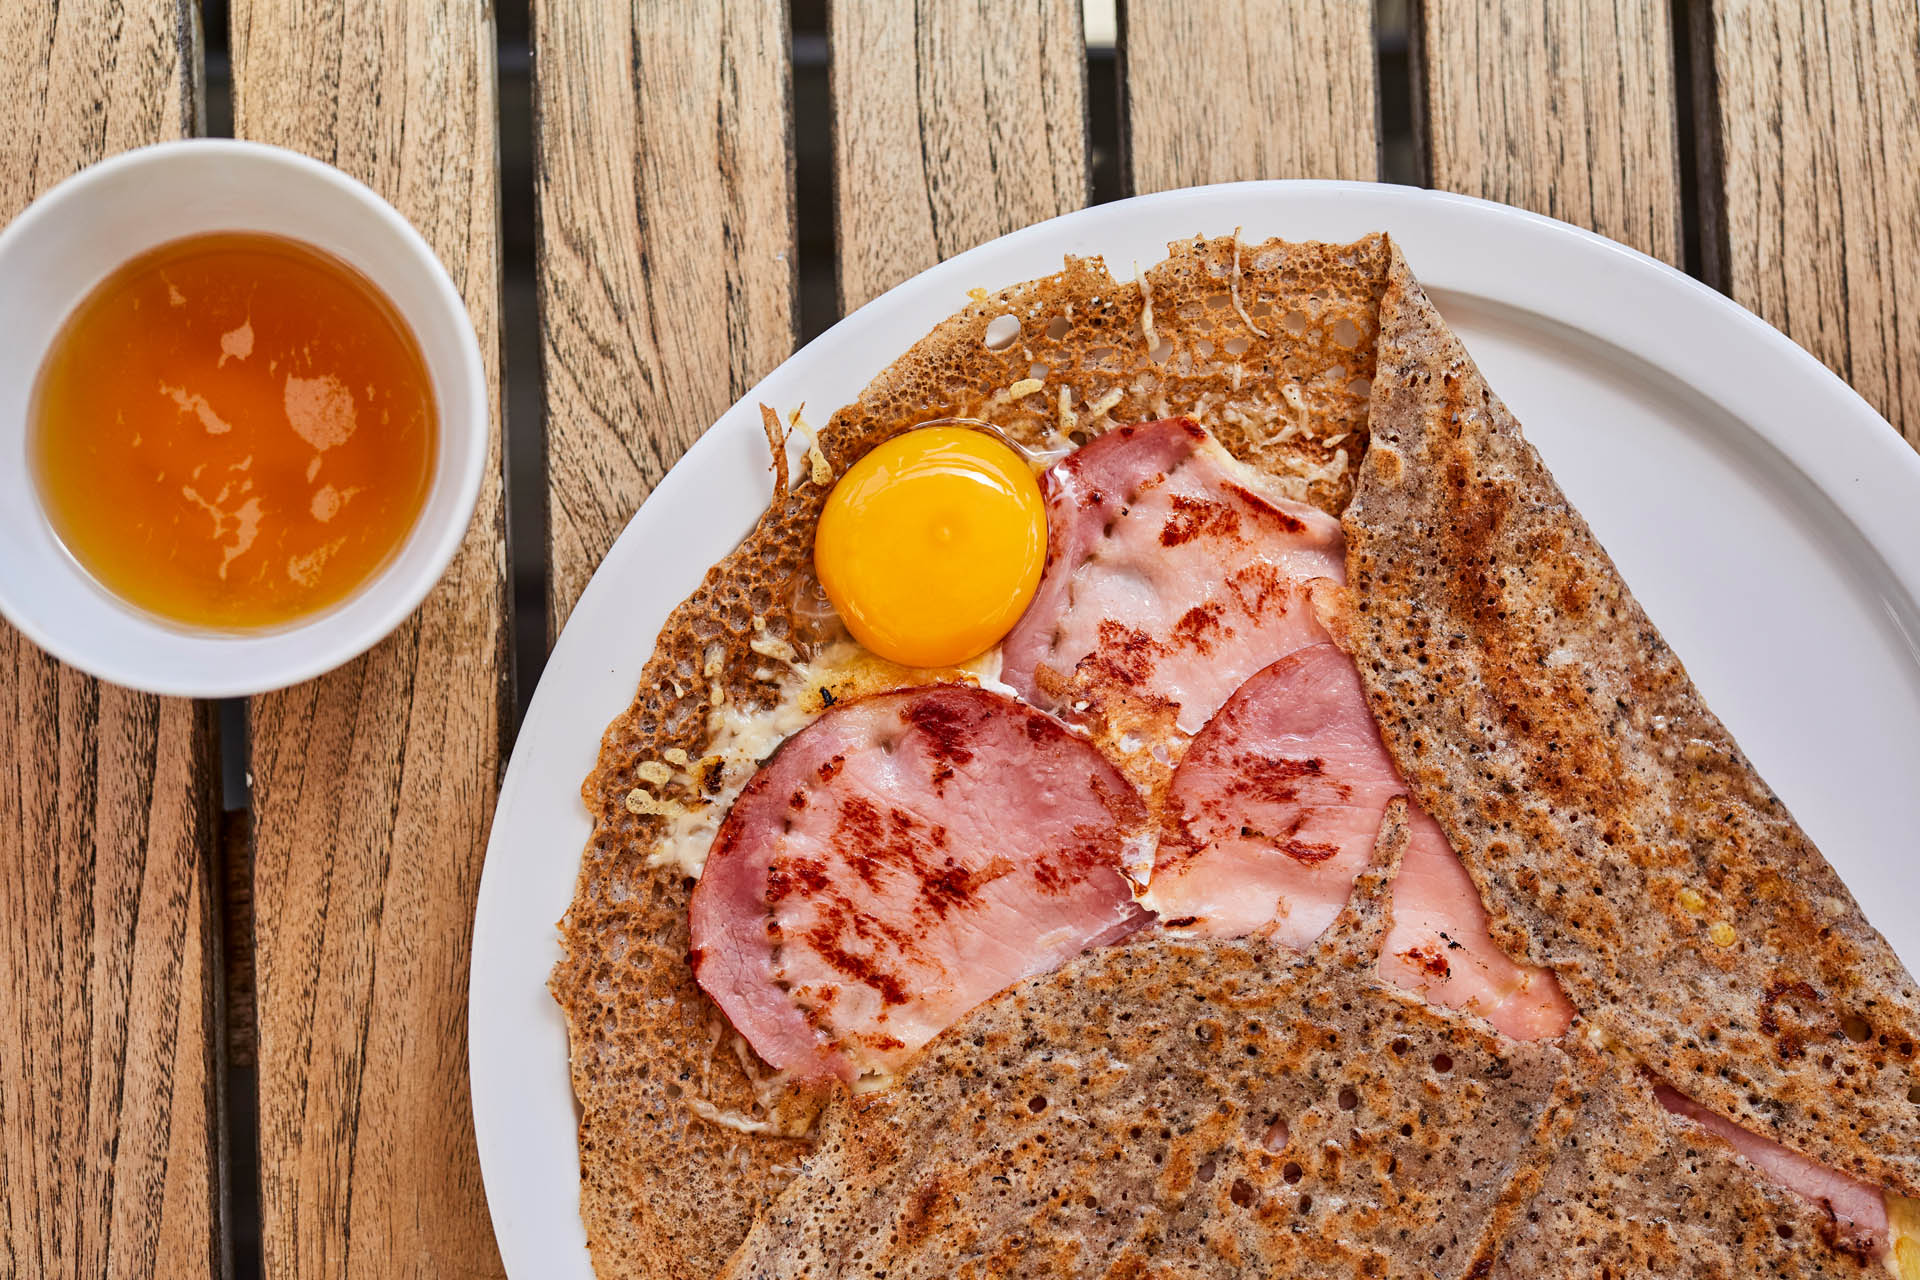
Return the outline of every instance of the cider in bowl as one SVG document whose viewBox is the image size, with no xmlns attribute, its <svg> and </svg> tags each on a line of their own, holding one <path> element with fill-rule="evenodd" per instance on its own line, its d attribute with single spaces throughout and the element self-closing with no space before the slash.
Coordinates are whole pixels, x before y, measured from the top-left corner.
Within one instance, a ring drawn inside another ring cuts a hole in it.
<svg viewBox="0 0 1920 1280">
<path fill-rule="evenodd" d="M 291 238 L 252 232 L 208 232 L 166 242 L 125 262 L 86 295 L 60 328 L 45 355 L 30 403 L 28 455 L 47 521 L 70 554 L 105 590 L 147 613 L 187 627 L 220 630 L 272 628 L 314 615 L 350 595 L 389 562 L 416 524 L 433 481 L 439 427 L 432 382 L 418 342 L 392 304 L 373 283 L 341 259 Z"/>
</svg>

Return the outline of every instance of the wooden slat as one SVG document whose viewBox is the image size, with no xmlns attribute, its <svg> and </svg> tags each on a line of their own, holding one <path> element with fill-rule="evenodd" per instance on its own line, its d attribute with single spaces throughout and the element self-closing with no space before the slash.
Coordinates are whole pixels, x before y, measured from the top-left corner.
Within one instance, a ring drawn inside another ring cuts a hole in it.
<svg viewBox="0 0 1920 1280">
<path fill-rule="evenodd" d="M 1669 0 L 1569 0 L 1565 3 L 1510 4 L 1500 0 L 1424 0 L 1419 11 L 1420 52 L 1416 62 L 1427 116 L 1421 134 L 1433 186 L 1511 204 L 1585 226 L 1676 265 L 1681 257 L 1681 209 Z"/>
<path fill-rule="evenodd" d="M 0 1276 L 41 1277 L 207 1276 L 220 1264 L 214 922 L 211 916 L 211 725 L 203 707 L 100 684 L 55 662 L 0 622 Z M 194 132 L 199 52 L 192 6 L 172 0 L 0 6 L 0 100 L 11 104 L 0 137 L 0 224 L 17 214 L 35 194 L 94 160 L 129 147 Z"/>
<path fill-rule="evenodd" d="M 549 467 L 550 618 L 555 635 L 611 543 L 654 484 L 714 419 L 792 350 L 797 327 L 787 14 L 780 0 L 693 7 L 664 0 L 543 0 L 535 6 L 542 324 Z"/>
<path fill-rule="evenodd" d="M 988 239 L 1083 206 L 1089 198 L 1085 113 L 1085 59 L 1079 0 L 921 0 L 916 4 L 829 4 L 840 300 L 849 311 L 912 275 Z"/>
<path fill-rule="evenodd" d="M 1377 176 L 1376 73 L 1372 0 L 1225 0 L 1203 5 L 1183 0 L 1121 0 L 1120 44 L 1127 164 L 1133 193 L 1228 181 L 1294 178 L 1371 180 Z"/>
<path fill-rule="evenodd" d="M 253 701 L 256 981 L 264 1260 L 271 1278 L 500 1275 L 479 1177 L 466 1080 L 465 1000 L 472 912 L 499 767 L 505 705 L 504 540 L 498 443 L 499 260 L 493 7 L 484 0 L 237 0 L 232 7 L 236 134 L 302 149 L 366 181 L 408 216 L 441 256 L 468 303 L 493 389 L 496 430 L 477 513 L 451 568 L 420 610 L 369 655 L 309 684 Z"/>
<path fill-rule="evenodd" d="M 1845 0 L 1787 5 L 1773 0 L 1724 0 L 1714 6 L 1713 52 L 1723 169 L 1712 195 L 1724 221 L 1710 230 L 1725 257 L 1715 282 L 1822 359 L 1873 403 L 1910 441 L 1920 446 L 1920 149 L 1920 9 L 1910 0 Z"/>
</svg>

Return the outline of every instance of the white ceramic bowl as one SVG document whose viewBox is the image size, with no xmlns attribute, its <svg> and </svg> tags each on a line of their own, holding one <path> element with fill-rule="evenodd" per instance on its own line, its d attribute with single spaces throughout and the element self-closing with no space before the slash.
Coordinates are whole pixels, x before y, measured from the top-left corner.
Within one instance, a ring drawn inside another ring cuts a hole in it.
<svg viewBox="0 0 1920 1280">
<path fill-rule="evenodd" d="M 285 149 L 238 141 L 193 139 L 134 150 L 94 166 L 50 189 L 0 233 L 0 614 L 52 655 L 105 680 L 155 693 L 202 697 L 240 696 L 291 685 L 337 666 L 376 644 L 416 608 L 449 564 L 471 518 L 487 457 L 489 398 L 478 344 L 462 300 L 436 255 L 404 217 L 367 187 L 336 169 Z M 337 256 L 371 279 L 403 316 L 423 352 L 438 410 L 438 448 L 431 486 L 416 525 L 386 565 L 342 602 L 283 628 L 248 633 L 193 630 L 163 622 L 110 595 L 65 551 L 47 520 L 28 465 L 28 413 L 35 379 L 48 347 L 71 310 L 113 269 L 145 250 L 192 234 L 247 230 L 294 238 Z"/>
</svg>

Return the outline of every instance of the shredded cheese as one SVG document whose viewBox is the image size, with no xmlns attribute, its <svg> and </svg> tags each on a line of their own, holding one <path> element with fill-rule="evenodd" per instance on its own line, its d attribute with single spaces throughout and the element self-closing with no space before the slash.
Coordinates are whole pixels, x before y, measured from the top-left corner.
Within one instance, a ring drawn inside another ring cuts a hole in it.
<svg viewBox="0 0 1920 1280">
<path fill-rule="evenodd" d="M 1298 384 L 1290 382 L 1282 387 L 1282 398 L 1295 413 L 1295 427 L 1296 432 L 1303 433 L 1307 430 L 1309 422 L 1309 413 L 1304 396 Z"/>
<path fill-rule="evenodd" d="M 803 418 L 804 402 L 789 414 L 789 427 L 800 434 L 807 442 L 806 455 L 809 465 L 808 479 L 817 486 L 825 487 L 831 478 L 831 468 L 819 444 L 817 434 Z"/>
<path fill-rule="evenodd" d="M 1345 477 L 1348 469 L 1349 456 L 1345 447 L 1336 450 L 1332 458 L 1321 464 L 1302 467 L 1302 476 L 1308 485 L 1318 484 L 1335 485 Z"/>
<path fill-rule="evenodd" d="M 670 798 L 660 798 L 643 788 L 633 788 L 625 798 L 625 806 L 630 812 L 640 815 L 654 815 L 672 817 L 678 816 L 684 812 L 684 806 Z"/>
<path fill-rule="evenodd" d="M 799 663 L 798 655 L 789 642 L 779 637 L 766 634 L 761 634 L 749 642 L 749 649 L 758 654 L 797 667 Z"/>
<path fill-rule="evenodd" d="M 754 1136 L 778 1134 L 779 1130 L 772 1122 L 753 1118 L 731 1109 L 722 1109 L 704 1098 L 692 1098 L 687 1101 L 688 1109 L 695 1115 L 708 1122 L 745 1135 Z"/>
<path fill-rule="evenodd" d="M 1077 425 L 1078 420 L 1071 406 L 1071 388 L 1063 384 L 1059 389 L 1057 431 L 1060 436 L 1067 436 Z"/>
<path fill-rule="evenodd" d="M 1010 399 L 1020 399 L 1044 389 L 1044 384 L 1040 379 L 1026 378 L 1013 383 L 1008 389 L 1008 395 Z"/>
</svg>

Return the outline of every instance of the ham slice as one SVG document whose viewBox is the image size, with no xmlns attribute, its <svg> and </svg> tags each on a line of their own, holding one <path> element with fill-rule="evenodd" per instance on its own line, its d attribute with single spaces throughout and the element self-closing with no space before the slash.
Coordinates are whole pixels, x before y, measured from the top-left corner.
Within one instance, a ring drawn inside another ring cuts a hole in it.
<svg viewBox="0 0 1920 1280">
<path fill-rule="evenodd" d="M 1663 1083 L 1655 1088 L 1657 1098 L 1668 1111 L 1679 1115 L 1728 1143 L 1765 1177 L 1829 1212 L 1840 1231 L 1841 1239 L 1874 1253 L 1884 1250 L 1890 1230 L 1886 1200 L 1881 1190 L 1812 1160 L 1784 1146 L 1750 1132 L 1726 1118 L 1703 1107 Z"/>
<path fill-rule="evenodd" d="M 1192 420 L 1183 418 L 1114 428 L 1056 464 L 1044 476 L 1050 526 L 1048 563 L 1034 600 L 1003 644 L 1001 678 L 1025 699 L 1085 725 L 1151 794 L 1156 790 L 1152 766 L 1136 767 L 1129 757 L 1150 751 L 1164 770 L 1244 679 L 1289 651 L 1329 638 L 1311 608 L 1314 584 L 1338 584 L 1344 578 L 1344 546 L 1338 520 L 1315 508 L 1280 497 Z"/>
<path fill-rule="evenodd" d="M 1369 860 L 1388 802 L 1407 791 L 1385 750 L 1352 662 L 1331 643 L 1303 647 L 1250 678 L 1195 739 L 1170 784 L 1157 861 L 1144 901 L 1168 927 L 1221 938 L 1265 931 L 1302 949 L 1330 924 L 1347 900 L 1354 878 Z M 1572 1010 L 1549 971 L 1515 963 L 1489 938 L 1487 913 L 1469 876 L 1432 818 L 1410 806 L 1409 842 L 1392 889 L 1392 923 L 1379 966 L 1383 978 L 1440 1006 L 1472 1010 L 1509 1035 L 1527 1039 L 1558 1036 L 1571 1020 Z"/>
<path fill-rule="evenodd" d="M 1098 751 L 1050 717 L 1001 695 L 968 686 L 934 684 L 841 703 L 789 738 L 747 784 L 718 833 L 689 908 L 696 979 L 765 1061 L 797 1078 L 854 1080 L 893 1072 L 923 1044 L 979 1002 L 1021 978 L 1050 970 L 1079 951 L 1124 937 L 1146 922 L 1119 867 L 1149 841 L 1149 816 L 1137 793 Z"/>
</svg>

